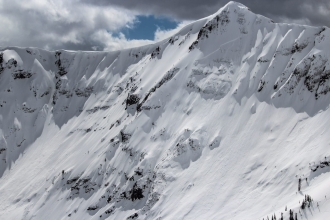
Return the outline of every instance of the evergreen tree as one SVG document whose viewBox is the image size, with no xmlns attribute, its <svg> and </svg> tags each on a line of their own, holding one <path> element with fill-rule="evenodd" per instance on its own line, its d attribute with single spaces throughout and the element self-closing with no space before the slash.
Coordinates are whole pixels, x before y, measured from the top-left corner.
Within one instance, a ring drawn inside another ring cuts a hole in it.
<svg viewBox="0 0 330 220">
<path fill-rule="evenodd" d="M 290 209 L 289 213 L 290 215 L 289 220 L 294 220 L 293 213 L 294 212 Z"/>
</svg>

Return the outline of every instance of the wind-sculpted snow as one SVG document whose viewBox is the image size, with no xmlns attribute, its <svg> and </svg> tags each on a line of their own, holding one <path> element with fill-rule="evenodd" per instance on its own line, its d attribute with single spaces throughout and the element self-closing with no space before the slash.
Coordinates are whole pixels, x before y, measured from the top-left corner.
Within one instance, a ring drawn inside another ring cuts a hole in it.
<svg viewBox="0 0 330 220">
<path fill-rule="evenodd" d="M 0 55 L 0 213 L 1 219 L 266 219 L 295 216 L 299 219 L 326 219 L 330 204 L 328 200 L 330 139 L 329 129 L 330 79 L 330 30 L 325 27 L 313 27 L 290 24 L 278 24 L 265 17 L 255 14 L 239 3 L 231 2 L 213 15 L 189 24 L 172 37 L 153 45 L 113 52 L 99 52 L 47 51 L 35 48 L 2 47 Z"/>
</svg>

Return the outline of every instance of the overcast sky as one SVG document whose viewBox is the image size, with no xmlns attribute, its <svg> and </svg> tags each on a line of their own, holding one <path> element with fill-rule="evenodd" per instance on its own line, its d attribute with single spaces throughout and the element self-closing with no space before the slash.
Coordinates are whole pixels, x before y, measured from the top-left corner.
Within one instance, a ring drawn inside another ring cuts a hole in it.
<svg viewBox="0 0 330 220">
<path fill-rule="evenodd" d="M 157 41 L 171 35 L 191 21 L 207 16 L 214 13 L 228 2 L 227 0 L 0 0 L 0 46 L 38 47 L 51 50 L 61 49 L 74 50 L 115 50 L 143 45 Z M 330 27 L 330 0 L 241 0 L 240 2 L 248 7 L 254 12 L 271 18 L 277 22 L 290 22 L 311 25 Z"/>
</svg>

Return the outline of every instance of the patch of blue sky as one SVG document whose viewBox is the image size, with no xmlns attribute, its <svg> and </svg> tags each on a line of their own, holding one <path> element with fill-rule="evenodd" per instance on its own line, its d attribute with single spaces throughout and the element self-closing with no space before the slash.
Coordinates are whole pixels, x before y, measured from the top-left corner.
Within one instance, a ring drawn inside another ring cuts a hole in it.
<svg viewBox="0 0 330 220">
<path fill-rule="evenodd" d="M 139 40 L 143 39 L 154 40 L 155 33 L 157 29 L 166 30 L 168 30 L 175 29 L 178 25 L 180 23 L 172 19 L 164 17 L 156 17 L 152 15 L 147 16 L 141 15 L 136 17 L 136 21 L 133 26 L 132 28 L 125 28 L 120 31 L 124 34 L 127 39 L 135 39 Z"/>
</svg>

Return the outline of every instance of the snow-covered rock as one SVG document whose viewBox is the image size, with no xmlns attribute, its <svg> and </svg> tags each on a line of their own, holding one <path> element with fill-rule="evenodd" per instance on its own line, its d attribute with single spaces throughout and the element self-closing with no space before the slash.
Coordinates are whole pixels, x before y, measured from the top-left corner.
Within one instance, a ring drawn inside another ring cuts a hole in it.
<svg viewBox="0 0 330 220">
<path fill-rule="evenodd" d="M 330 206 L 329 198 L 330 170 L 330 113 L 327 109 L 330 103 L 330 29 L 326 27 L 314 27 L 292 24 L 278 24 L 267 18 L 253 13 L 245 6 L 231 1 L 213 15 L 189 24 L 172 37 L 153 45 L 112 52 L 97 52 L 47 51 L 35 48 L 1 48 L 0 56 L 0 219 L 266 219 L 276 215 L 276 219 L 289 219 L 290 214 L 299 219 L 327 219 Z"/>
</svg>

